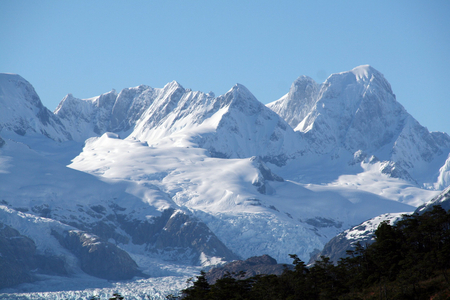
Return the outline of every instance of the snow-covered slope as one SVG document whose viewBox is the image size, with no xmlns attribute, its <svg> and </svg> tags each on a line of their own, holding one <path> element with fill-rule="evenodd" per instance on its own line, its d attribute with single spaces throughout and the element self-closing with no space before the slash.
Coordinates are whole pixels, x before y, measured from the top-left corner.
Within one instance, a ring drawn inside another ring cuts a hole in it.
<svg viewBox="0 0 450 300">
<path fill-rule="evenodd" d="M 433 206 L 438 205 L 442 206 L 445 210 L 449 210 L 450 208 L 450 186 L 449 186 L 438 195 L 427 202 L 418 207 L 415 212 L 420 214 L 426 211 L 432 210 Z"/>
<path fill-rule="evenodd" d="M 302 76 L 293 83 L 290 92 L 279 100 L 267 105 L 281 116 L 301 133 L 315 152 L 322 154 L 335 155 L 340 149 L 344 149 L 352 154 L 361 151 L 367 155 L 375 155 L 379 160 L 392 162 L 394 164 L 383 171 L 395 177 L 416 181 L 420 184 L 431 185 L 436 181 L 439 167 L 443 165 L 450 148 L 450 137 L 443 133 L 431 133 L 408 114 L 401 104 L 397 102 L 390 85 L 381 73 L 368 65 L 358 67 L 350 71 L 331 75 L 323 84 L 319 85 L 310 78 Z"/>
<path fill-rule="evenodd" d="M 48 109 L 44 107 L 31 84 L 20 76 L 15 74 L 0 73 L 0 131 L 11 131 L 21 135 L 32 133 L 36 133 L 41 134 L 58 141 L 63 141 L 70 140 L 71 136 L 60 122 L 58 118 L 53 115 Z"/>
<path fill-rule="evenodd" d="M 156 188 L 150 188 L 143 194 L 132 195 L 126 191 L 140 191 L 138 184 L 123 182 L 103 182 L 94 176 L 68 168 L 40 154 L 22 143 L 6 138 L 0 150 L 0 227 L 8 226 L 36 245 L 36 255 L 48 258 L 54 257 L 53 264 L 58 265 L 57 260 L 63 266 L 56 275 L 76 275 L 85 274 L 108 279 L 130 279 L 135 276 L 171 274 L 159 266 L 161 260 L 168 260 L 173 264 L 204 265 L 237 258 L 216 236 L 207 226 L 187 211 L 177 206 L 169 196 Z M 29 281 L 43 275 L 28 268 L 22 272 L 24 276 L 18 278 L 17 283 Z M 123 275 L 116 277 L 109 277 L 115 273 Z M 7 259 L 4 252 L 0 260 Z M 116 272 L 115 268 L 120 268 L 122 272 Z M 141 273 L 138 267 L 146 273 Z"/>
<path fill-rule="evenodd" d="M 299 123 L 311 112 L 316 102 L 321 86 L 308 76 L 302 75 L 293 82 L 288 93 L 278 100 L 267 105 L 270 108 L 285 119 L 292 128 L 296 128 Z"/>
<path fill-rule="evenodd" d="M 337 187 L 306 186 L 290 181 L 285 181 L 274 173 L 257 157 L 246 159 L 229 159 L 209 157 L 207 150 L 199 148 L 189 148 L 165 145 L 149 147 L 141 142 L 128 139 L 122 140 L 110 132 L 101 137 L 89 139 L 80 155 L 74 159 L 70 167 L 112 180 L 119 180 L 137 184 L 130 192 L 141 198 L 146 194 L 145 201 L 152 205 L 158 205 L 158 199 L 154 195 L 158 190 L 168 194 L 177 205 L 187 209 L 200 219 L 234 252 L 243 258 L 267 253 L 281 262 L 289 262 L 289 254 L 295 252 L 306 261 L 315 249 L 320 249 L 327 240 L 343 229 L 384 212 L 396 212 L 414 209 L 411 206 L 360 190 L 347 190 Z"/>
</svg>

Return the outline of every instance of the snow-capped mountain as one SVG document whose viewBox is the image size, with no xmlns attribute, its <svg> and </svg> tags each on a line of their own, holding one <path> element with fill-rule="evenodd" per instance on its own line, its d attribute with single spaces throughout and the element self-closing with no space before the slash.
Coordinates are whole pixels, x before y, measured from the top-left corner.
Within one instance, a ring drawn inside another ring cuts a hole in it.
<svg viewBox="0 0 450 300">
<path fill-rule="evenodd" d="M 166 143 L 182 146 L 200 147 L 208 150 L 212 157 L 234 158 L 262 156 L 279 164 L 304 149 L 301 139 L 281 118 L 263 105 L 243 86 L 238 84 L 224 95 L 216 98 L 213 94 L 207 94 L 184 89 L 181 85 L 174 81 L 160 89 L 143 86 L 125 89 L 118 94 L 114 91 L 89 99 L 76 99 L 70 94 L 65 97 L 55 111 L 55 114 L 67 128 L 71 128 L 71 133 L 75 140 L 83 141 L 90 137 L 99 136 L 106 132 L 114 132 L 123 138 L 127 137 L 146 142 L 152 147 Z"/>
<path fill-rule="evenodd" d="M 59 118 L 54 116 L 48 109 L 44 107 L 39 97 L 30 83 L 18 75 L 12 74 L 6 74 L 0 73 L 0 132 L 11 131 L 19 135 L 22 135 L 34 133 L 41 134 L 58 141 L 63 141 L 70 140 L 71 136 L 60 122 Z"/>
<path fill-rule="evenodd" d="M 175 81 L 161 88 L 152 88 L 144 85 L 106 93 L 89 99 L 79 99 L 69 94 L 61 102 L 53 114 L 42 106 L 31 85 L 17 75 L 4 74 L 0 76 L 0 202 L 0 239 L 3 231 L 30 245 L 31 257 L 58 258 L 54 268 L 23 268 L 22 282 L 47 276 L 45 272 L 57 275 L 111 279 L 104 275 L 113 270 L 114 262 L 122 261 L 129 277 L 138 276 L 188 275 L 197 270 L 195 266 L 207 266 L 239 258 L 268 254 L 281 263 L 290 262 L 289 254 L 296 253 L 304 262 L 323 247 L 328 240 L 343 230 L 382 214 L 412 211 L 440 191 L 421 188 L 417 183 L 439 188 L 447 183 L 449 137 L 443 133 L 430 133 L 422 127 L 397 103 L 388 83 L 379 72 L 368 66 L 362 66 L 351 71 L 332 75 L 322 86 L 304 75 L 295 81 L 288 94 L 268 107 L 262 104 L 243 85 L 237 84 L 222 96 L 185 89 Z M 105 253 L 109 258 L 101 274 L 88 267 L 94 265 L 99 253 Z M 419 169 L 428 176 L 417 177 Z M 376 132 L 368 125 L 371 121 L 376 127 Z M 15 108 L 6 114 L 2 111 Z"/>
<path fill-rule="evenodd" d="M 349 71 L 331 75 L 323 84 L 316 84 L 311 78 L 303 76 L 298 78 L 292 85 L 289 93 L 280 99 L 267 105 L 285 119 L 296 131 L 300 132 L 313 150 L 318 153 L 323 154 L 335 155 L 341 148 L 353 154 L 360 152 L 369 157 L 373 155 L 379 160 L 392 162 L 383 168 L 382 172 L 392 176 L 415 181 L 421 185 L 432 185 L 436 180 L 438 173 L 435 165 L 443 166 L 450 148 L 450 138 L 446 133 L 430 132 L 415 120 L 396 99 L 390 85 L 381 73 L 369 66 L 361 66 Z M 449 183 L 445 182 L 441 186 Z"/>
</svg>

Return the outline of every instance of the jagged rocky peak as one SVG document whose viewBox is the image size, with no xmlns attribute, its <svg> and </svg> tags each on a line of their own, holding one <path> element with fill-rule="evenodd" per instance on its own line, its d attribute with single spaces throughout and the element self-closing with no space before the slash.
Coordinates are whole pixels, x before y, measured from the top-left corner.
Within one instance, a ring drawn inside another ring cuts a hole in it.
<svg viewBox="0 0 450 300">
<path fill-rule="evenodd" d="M 121 134 L 125 132 L 125 136 L 129 134 L 143 114 L 153 102 L 159 94 L 161 89 L 154 89 L 148 86 L 142 85 L 137 87 L 125 88 L 119 94 L 114 90 L 96 97 L 85 99 L 79 99 L 74 97 L 70 94 L 63 99 L 55 111 L 55 113 L 66 127 L 70 129 L 75 140 L 82 142 L 90 137 L 99 136 L 109 131 Z"/>
<path fill-rule="evenodd" d="M 275 164 L 280 165 L 284 164 L 287 158 L 304 149 L 301 139 L 282 118 L 257 100 L 250 91 L 241 84 L 237 84 L 230 91 L 214 100 L 213 108 L 219 121 L 216 126 L 216 129 L 213 135 L 204 135 L 199 142 L 199 146 L 209 150 L 212 155 L 217 157 L 240 158 L 256 156 L 261 156 L 264 161 L 270 161 Z"/>
<path fill-rule="evenodd" d="M 320 84 L 316 83 L 312 78 L 302 75 L 293 82 L 288 93 L 280 99 L 267 105 L 271 109 L 283 117 L 290 126 L 294 128 L 304 119 L 311 110 L 317 100 L 317 96 L 320 89 Z"/>
<path fill-rule="evenodd" d="M 375 150 L 389 143 L 398 134 L 398 130 L 402 127 L 406 117 L 409 116 L 402 106 L 397 102 L 389 84 L 381 73 L 369 66 L 362 66 L 349 71 L 331 75 L 322 85 L 316 102 L 309 113 L 299 124 L 295 129 L 306 134 L 315 145 L 317 150 L 325 153 L 336 147 L 343 147 L 353 152 L 360 149 L 367 150 Z M 322 142 L 326 139 L 328 147 L 323 148 Z"/>
<path fill-rule="evenodd" d="M 55 109 L 54 113 L 63 119 L 69 115 L 75 114 L 81 117 L 85 117 L 88 115 L 93 113 L 94 108 L 104 109 L 111 110 L 118 96 L 117 92 L 113 89 L 111 91 L 98 96 L 86 99 L 80 99 L 75 97 L 70 93 L 65 96 L 61 101 L 57 108 Z"/>
<path fill-rule="evenodd" d="M 222 108 L 228 106 L 233 109 L 236 109 L 242 112 L 246 115 L 252 115 L 261 111 L 261 107 L 263 106 L 255 97 L 244 85 L 237 83 L 225 94 L 216 98 L 216 103 L 215 107 Z"/>
<path fill-rule="evenodd" d="M 124 89 L 118 94 L 114 91 L 89 99 L 78 99 L 68 94 L 54 112 L 65 126 L 69 129 L 74 140 L 82 142 L 91 137 L 100 136 L 106 132 L 114 132 L 122 138 L 132 138 L 146 142 L 150 145 L 162 145 L 168 141 L 180 145 L 201 147 L 207 149 L 214 157 L 250 157 L 256 155 L 264 156 L 264 161 L 271 161 L 277 164 L 281 164 L 294 153 L 303 148 L 299 138 L 285 121 L 257 100 L 249 90 L 241 84 L 237 84 L 226 93 L 216 98 L 212 92 L 207 94 L 183 88 L 178 82 L 173 81 L 160 88 L 153 88 L 143 85 L 133 88 Z"/>
<path fill-rule="evenodd" d="M 435 182 L 436 178 L 424 178 L 423 166 L 437 159 L 436 164 L 443 165 L 445 161 L 442 157 L 450 148 L 449 138 L 447 134 L 431 133 L 411 116 L 397 100 L 389 83 L 381 73 L 369 65 L 363 65 L 349 71 L 333 74 L 321 85 L 315 84 L 313 80 L 305 76 L 301 77 L 294 82 L 289 93 L 278 100 L 267 105 L 293 126 L 295 131 L 299 132 L 310 146 L 311 151 L 321 154 L 331 154 L 340 149 L 352 154 L 361 150 L 369 156 L 374 155 L 383 161 L 394 162 L 398 170 L 403 169 L 401 178 L 409 180 L 414 183 L 425 184 Z M 383 172 L 398 178 L 400 173 L 393 174 L 392 169 Z M 431 170 L 429 174 L 437 172 Z M 443 176 L 447 173 L 442 171 Z"/>
<path fill-rule="evenodd" d="M 350 88 L 355 85 L 359 86 L 362 88 L 367 88 L 370 86 L 375 87 L 388 93 L 395 97 L 392 91 L 391 86 L 382 73 L 377 70 L 369 65 L 363 65 L 355 68 L 349 71 L 342 72 L 333 74 L 329 76 L 323 85 L 327 90 L 339 93 L 338 90 L 343 88 L 346 89 Z M 331 89 L 328 87 L 332 86 Z"/>
<path fill-rule="evenodd" d="M 123 131 L 127 131 L 134 126 L 136 122 L 150 105 L 155 97 L 156 90 L 146 85 L 141 85 L 137 87 L 126 88 L 121 91 L 118 95 L 111 112 L 110 131 L 120 132 Z"/>
<path fill-rule="evenodd" d="M 225 158 L 237 158 L 250 157 L 255 155 L 268 156 L 288 155 L 300 148 L 292 145 L 299 144 L 298 138 L 288 124 L 275 113 L 258 101 L 248 89 L 241 84 L 237 84 L 226 93 L 215 98 L 212 95 L 183 89 L 178 83 L 172 82 L 164 87 L 155 98 L 137 123 L 130 135 L 130 137 L 146 142 L 150 145 L 162 144 L 169 140 L 173 143 L 180 145 L 199 147 L 208 150 L 211 156 Z M 290 146 L 286 152 L 286 145 Z M 289 139 L 285 135 L 290 135 Z"/>
<path fill-rule="evenodd" d="M 305 132 L 311 130 L 311 123 L 316 117 L 313 113 L 308 120 L 298 127 L 297 126 L 311 113 L 318 110 L 321 111 L 325 103 L 322 99 L 334 99 L 335 105 L 331 107 L 332 103 L 328 103 L 328 110 L 342 106 L 336 113 L 339 113 L 350 109 L 353 113 L 357 111 L 361 102 L 361 96 L 369 90 L 379 89 L 395 98 L 390 85 L 381 73 L 369 65 L 364 65 L 355 68 L 349 71 L 333 74 L 322 84 L 318 84 L 311 78 L 307 76 L 301 76 L 293 82 L 288 93 L 278 100 L 267 105 L 285 119 L 291 126 L 297 130 Z"/>
</svg>

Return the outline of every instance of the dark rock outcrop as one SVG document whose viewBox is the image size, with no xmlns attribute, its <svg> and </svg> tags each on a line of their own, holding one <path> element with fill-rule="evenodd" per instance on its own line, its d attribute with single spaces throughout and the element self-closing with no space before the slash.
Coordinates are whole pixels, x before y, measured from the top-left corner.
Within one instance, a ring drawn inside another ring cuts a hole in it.
<svg viewBox="0 0 450 300">
<path fill-rule="evenodd" d="M 136 276 L 144 276 L 138 269 L 136 262 L 130 257 L 128 253 L 111 243 L 105 241 L 95 235 L 85 232 L 77 230 L 71 230 L 60 234 L 53 231 L 53 234 L 59 241 L 62 245 L 73 253 L 78 257 L 81 269 L 86 273 L 93 276 L 110 280 L 126 280 L 131 279 Z"/>
<path fill-rule="evenodd" d="M 450 186 L 449 186 L 445 189 L 438 195 L 426 203 L 420 206 L 416 209 L 415 213 L 421 214 L 432 210 L 435 205 L 439 205 L 440 206 L 447 211 L 449 211 L 450 209 Z"/>
<path fill-rule="evenodd" d="M 67 275 L 63 260 L 58 257 L 41 255 L 37 253 L 34 241 L 27 237 L 21 234 L 16 230 L 4 224 L 0 223 L 0 289 L 16 285 L 27 282 L 31 282 L 35 280 L 35 274 L 39 273 L 43 274 L 62 275 Z"/>
<path fill-rule="evenodd" d="M 389 177 L 403 179 L 413 183 L 417 184 L 416 180 L 413 178 L 411 176 L 400 164 L 393 162 L 383 162 L 380 170 L 382 174 L 385 174 L 389 176 Z"/>
<path fill-rule="evenodd" d="M 144 221 L 138 220 L 127 220 L 125 215 L 117 215 L 123 229 L 132 237 L 132 242 L 139 245 L 146 244 L 148 249 L 159 252 L 164 252 L 168 257 L 173 256 L 173 259 L 178 260 L 189 259 L 192 263 L 196 264 L 200 263 L 199 259 L 202 254 L 211 257 L 220 257 L 227 261 L 231 261 L 239 258 L 233 252 L 229 250 L 205 224 L 197 219 L 181 211 L 170 209 L 166 209 L 161 216 Z"/>
<path fill-rule="evenodd" d="M 318 251 L 313 255 L 311 257 L 308 264 L 312 264 L 319 260 L 321 256 L 329 257 L 331 261 L 336 265 L 340 259 L 347 257 L 347 250 L 355 250 L 355 245 L 358 241 L 364 247 L 373 243 L 374 242 L 373 233 L 372 231 L 365 236 L 360 239 L 356 240 L 351 240 L 347 238 L 347 232 L 349 231 L 344 231 L 330 240 L 328 243 L 326 243 L 322 251 Z M 359 228 L 360 229 L 364 229 L 364 224 L 361 224 L 350 229 L 351 230 Z"/>
<path fill-rule="evenodd" d="M 210 284 L 214 284 L 217 280 L 228 274 L 233 277 L 237 279 L 244 279 L 258 275 L 268 275 L 272 274 L 277 275 L 281 275 L 286 268 L 290 268 L 293 267 L 288 265 L 282 264 L 278 264 L 277 261 L 268 255 L 262 255 L 249 258 L 243 261 L 239 260 L 228 263 L 220 267 L 209 270 L 206 274 L 206 278 Z M 245 272 L 242 277 L 240 273 Z"/>
<path fill-rule="evenodd" d="M 264 162 L 260 157 L 254 156 L 249 159 L 258 171 L 258 176 L 253 180 L 252 184 L 257 187 L 257 191 L 262 194 L 270 194 L 274 193 L 272 188 L 267 181 L 274 181 L 283 182 L 284 180 L 283 178 L 273 173 L 271 170 Z"/>
</svg>

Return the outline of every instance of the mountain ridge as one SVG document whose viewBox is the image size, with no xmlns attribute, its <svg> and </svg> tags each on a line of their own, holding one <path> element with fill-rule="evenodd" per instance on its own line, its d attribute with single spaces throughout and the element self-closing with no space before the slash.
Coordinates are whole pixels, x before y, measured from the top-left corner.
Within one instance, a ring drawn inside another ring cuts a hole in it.
<svg viewBox="0 0 450 300">
<path fill-rule="evenodd" d="M 299 122 L 310 129 L 294 131 L 289 123 L 296 120 L 282 117 L 258 101 L 244 85 L 237 84 L 221 96 L 186 89 L 174 80 L 160 89 L 144 85 L 106 93 L 89 99 L 78 99 L 69 93 L 47 119 L 38 116 L 48 114 L 29 83 L 11 84 L 8 75 L 0 76 L 0 107 L 17 102 L 19 108 L 10 117 L 0 113 L 0 182 L 0 196 L 3 206 L 0 210 L 0 221 L 36 243 L 38 251 L 45 251 L 41 246 L 48 239 L 67 265 L 66 270 L 78 275 L 90 272 L 79 267 L 87 258 L 77 243 L 92 240 L 91 247 L 98 239 L 104 246 L 112 244 L 131 256 L 128 265 L 132 273 L 159 276 L 184 273 L 187 266 L 195 268 L 258 255 L 268 254 L 281 262 L 289 262 L 289 253 L 297 253 L 301 259 L 306 260 L 336 234 L 379 214 L 411 211 L 438 192 L 421 188 L 426 183 L 437 189 L 448 181 L 447 134 L 430 133 L 397 105 L 397 119 L 391 116 L 400 126 L 402 139 L 390 140 L 380 147 L 359 147 L 357 142 L 347 143 L 348 136 L 355 133 L 353 120 L 348 127 L 336 128 L 330 133 L 323 129 L 337 122 L 319 122 L 322 117 L 318 112 L 332 113 L 326 110 L 330 102 L 350 119 L 357 113 L 360 104 L 371 94 L 379 105 L 395 99 L 389 84 L 371 67 L 365 66 L 330 76 L 327 85 L 315 83 L 311 78 L 304 76 L 295 81 L 279 107 L 293 110 L 304 118 Z M 39 235 L 31 220 L 63 228 L 59 241 L 52 234 Z M 428 174 L 428 181 L 415 175 L 419 170 Z M 20 218 L 28 218 L 29 222 L 19 222 Z"/>
<path fill-rule="evenodd" d="M 292 124 L 296 131 L 302 133 L 315 152 L 323 154 L 332 153 L 338 149 L 344 149 L 352 154 L 361 151 L 374 156 L 383 161 L 391 161 L 403 169 L 404 179 L 412 178 L 421 185 L 432 186 L 434 178 L 421 178 L 423 173 L 432 174 L 436 177 L 436 171 L 423 170 L 424 166 L 436 159 L 441 166 L 445 163 L 442 155 L 450 151 L 450 137 L 444 133 L 430 133 L 426 128 L 422 126 L 398 103 L 390 85 L 381 73 L 366 64 L 346 72 L 331 75 L 323 84 L 319 85 L 309 78 L 301 77 L 294 82 L 289 93 L 280 99 L 266 105 Z M 293 104 L 304 108 L 300 115 L 305 117 L 294 120 L 290 108 Z"/>
</svg>

